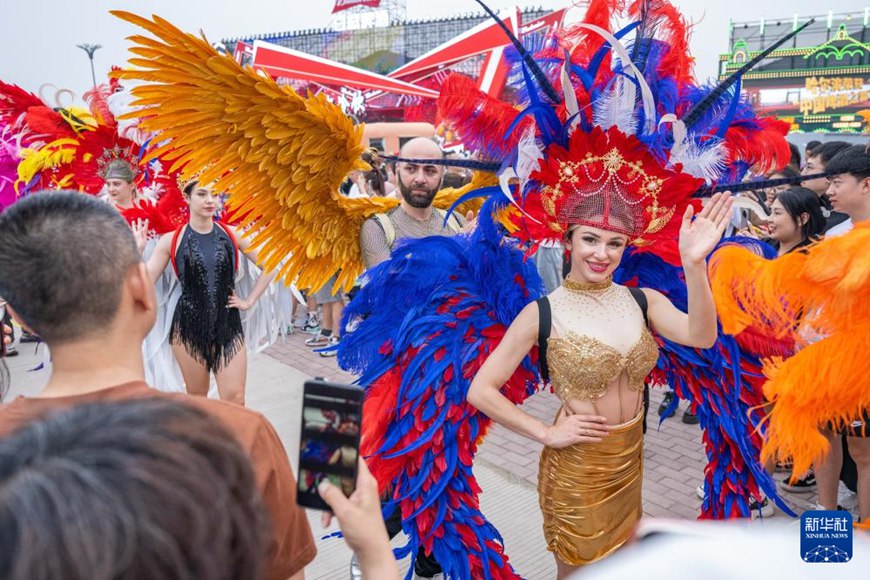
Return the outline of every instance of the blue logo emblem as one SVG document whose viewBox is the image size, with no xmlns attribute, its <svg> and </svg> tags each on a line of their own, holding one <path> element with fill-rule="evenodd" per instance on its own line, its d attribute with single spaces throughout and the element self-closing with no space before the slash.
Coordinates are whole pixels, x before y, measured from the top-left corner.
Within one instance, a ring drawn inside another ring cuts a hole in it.
<svg viewBox="0 0 870 580">
<path fill-rule="evenodd" d="M 853 523 L 851 514 L 845 511 L 808 510 L 801 515 L 801 540 L 800 544 L 801 558 L 808 563 L 844 563 L 850 561 L 853 555 Z"/>
</svg>

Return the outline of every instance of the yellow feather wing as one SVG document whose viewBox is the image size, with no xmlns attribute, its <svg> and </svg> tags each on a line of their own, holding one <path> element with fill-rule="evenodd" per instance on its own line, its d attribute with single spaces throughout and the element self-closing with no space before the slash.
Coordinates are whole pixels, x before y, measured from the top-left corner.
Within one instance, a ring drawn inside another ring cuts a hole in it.
<svg viewBox="0 0 870 580">
<path fill-rule="evenodd" d="M 205 39 L 183 32 L 156 15 L 150 20 L 122 11 L 111 11 L 116 16 L 144 29 L 155 37 L 133 36 L 131 68 L 114 73 L 120 78 L 145 82 L 132 90 L 142 129 L 159 133 L 162 144 L 149 153 L 149 158 L 161 158 L 188 178 L 202 171 L 199 179 L 229 193 L 229 208 L 241 219 L 265 269 L 278 268 L 284 283 L 295 281 L 300 288 L 318 289 L 340 270 L 336 288 L 349 289 L 363 270 L 358 234 L 364 219 L 395 206 L 396 199 L 349 199 L 339 194 L 339 186 L 352 170 L 367 168 L 361 160 L 363 126 L 357 125 L 322 95 L 303 97 L 254 70 L 242 67 L 230 57 L 219 55 Z"/>
</svg>

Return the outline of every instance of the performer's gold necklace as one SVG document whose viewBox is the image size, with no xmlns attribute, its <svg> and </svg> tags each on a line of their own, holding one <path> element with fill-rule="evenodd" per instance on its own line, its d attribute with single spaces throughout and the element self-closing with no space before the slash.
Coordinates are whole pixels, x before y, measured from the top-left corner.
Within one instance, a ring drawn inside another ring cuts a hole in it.
<svg viewBox="0 0 870 580">
<path fill-rule="evenodd" d="M 587 283 L 576 281 L 568 277 L 566 277 L 563 282 L 563 287 L 567 290 L 573 293 L 586 294 L 601 294 L 612 287 L 612 277 L 608 277 L 605 281 L 594 283 Z"/>
</svg>

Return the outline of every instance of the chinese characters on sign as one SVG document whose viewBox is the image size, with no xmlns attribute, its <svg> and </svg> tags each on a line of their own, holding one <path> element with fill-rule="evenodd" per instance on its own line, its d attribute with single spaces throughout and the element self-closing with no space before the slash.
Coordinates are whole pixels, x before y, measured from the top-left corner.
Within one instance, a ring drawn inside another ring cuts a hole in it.
<svg viewBox="0 0 870 580">
<path fill-rule="evenodd" d="M 808 517 L 805 521 L 804 532 L 848 532 L 850 520 L 846 517 Z"/>
<path fill-rule="evenodd" d="M 863 102 L 870 98 L 870 91 L 864 89 L 864 79 L 855 77 L 839 77 L 835 78 L 819 77 L 806 77 L 805 86 L 801 96 L 800 105 L 801 114 L 818 114 L 827 112 L 832 109 L 841 109 L 849 105 Z"/>
</svg>

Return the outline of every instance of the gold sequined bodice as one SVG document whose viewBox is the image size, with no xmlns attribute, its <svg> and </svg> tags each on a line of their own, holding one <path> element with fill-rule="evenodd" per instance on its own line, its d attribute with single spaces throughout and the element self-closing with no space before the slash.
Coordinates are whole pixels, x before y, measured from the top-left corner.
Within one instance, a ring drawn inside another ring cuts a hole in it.
<svg viewBox="0 0 870 580">
<path fill-rule="evenodd" d="M 553 388 L 562 400 L 594 400 L 603 396 L 611 385 L 624 373 L 631 390 L 642 392 L 645 378 L 655 366 L 658 358 L 658 345 L 646 327 L 639 307 L 626 287 L 613 285 L 587 292 L 563 287 L 551 296 L 554 324 L 554 330 L 559 326 L 559 336 L 551 336 L 548 340 L 547 360 Z M 641 326 L 639 338 L 635 339 L 638 326 Z"/>
</svg>

